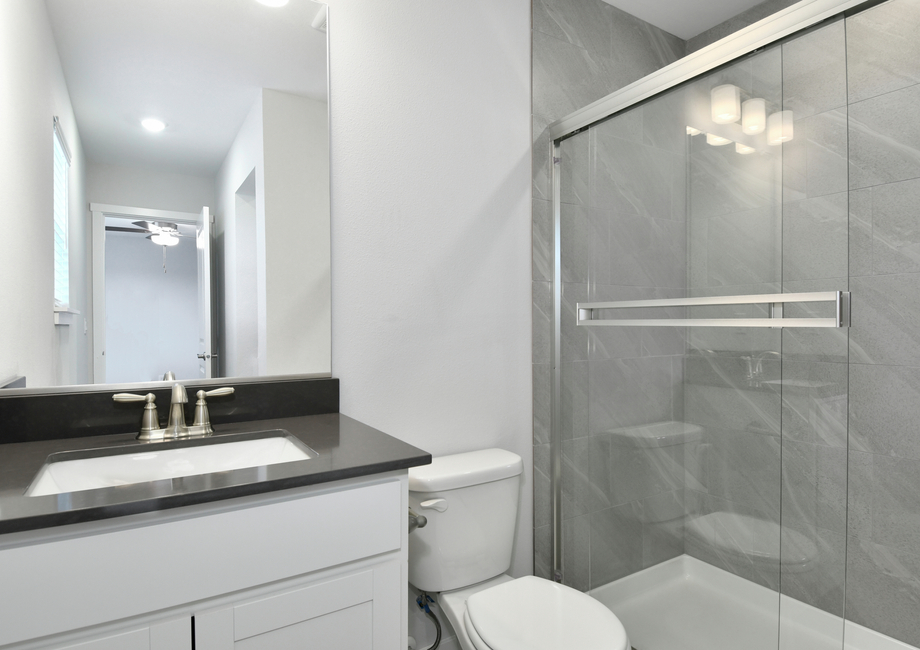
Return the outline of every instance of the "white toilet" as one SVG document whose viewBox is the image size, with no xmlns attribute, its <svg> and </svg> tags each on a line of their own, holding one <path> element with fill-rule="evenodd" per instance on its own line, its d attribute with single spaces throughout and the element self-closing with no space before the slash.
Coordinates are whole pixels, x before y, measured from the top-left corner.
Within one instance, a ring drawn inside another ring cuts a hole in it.
<svg viewBox="0 0 920 650">
<path fill-rule="evenodd" d="M 514 579 L 504 573 L 510 566 L 522 468 L 520 456 L 498 448 L 434 458 L 432 464 L 409 469 L 409 506 L 427 517 L 428 524 L 409 535 L 409 582 L 423 592 L 438 593 L 438 602 L 453 627 L 464 650 L 630 650 L 626 631 L 616 616 L 596 599 L 568 587 L 534 576 Z"/>
</svg>

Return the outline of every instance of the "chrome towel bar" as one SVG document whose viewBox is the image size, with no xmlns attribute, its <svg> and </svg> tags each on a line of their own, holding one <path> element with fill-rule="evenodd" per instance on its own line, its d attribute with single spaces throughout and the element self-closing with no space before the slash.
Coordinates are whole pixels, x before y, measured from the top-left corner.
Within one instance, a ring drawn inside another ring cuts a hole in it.
<svg viewBox="0 0 920 650">
<path fill-rule="evenodd" d="M 667 299 L 576 303 L 577 326 L 645 326 L 696 327 L 756 327 L 767 328 L 790 327 L 815 328 L 840 328 L 849 327 L 850 292 L 842 291 L 824 291 L 824 292 L 764 294 Z M 741 305 L 771 304 L 771 318 L 751 318 L 613 319 L 598 318 L 598 311 L 611 309 Z M 835 307 L 834 316 L 827 318 L 783 318 L 781 309 L 785 303 L 833 303 Z"/>
</svg>

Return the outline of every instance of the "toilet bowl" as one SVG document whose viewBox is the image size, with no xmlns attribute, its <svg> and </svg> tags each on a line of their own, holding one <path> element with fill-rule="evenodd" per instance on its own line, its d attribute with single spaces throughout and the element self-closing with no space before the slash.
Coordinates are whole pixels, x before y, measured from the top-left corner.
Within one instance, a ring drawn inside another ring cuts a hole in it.
<svg viewBox="0 0 920 650">
<path fill-rule="evenodd" d="M 436 458 L 430 465 L 409 469 L 409 506 L 428 518 L 428 524 L 409 536 L 409 582 L 421 591 L 437 594 L 437 601 L 453 627 L 462 650 L 629 650 L 629 641 L 623 625 L 612 612 L 595 599 L 576 590 L 533 575 L 515 579 L 505 573 L 510 566 L 522 463 L 518 455 L 497 448 Z"/>
</svg>

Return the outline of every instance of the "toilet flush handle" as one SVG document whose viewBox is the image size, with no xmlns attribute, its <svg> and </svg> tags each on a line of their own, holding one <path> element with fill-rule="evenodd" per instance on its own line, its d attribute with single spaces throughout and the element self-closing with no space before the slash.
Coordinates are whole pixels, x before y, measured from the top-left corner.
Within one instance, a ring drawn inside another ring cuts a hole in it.
<svg viewBox="0 0 920 650">
<path fill-rule="evenodd" d="M 443 512 L 447 510 L 448 506 L 446 499 L 440 498 L 425 501 L 420 503 L 420 508 L 425 509 L 433 509 L 439 512 Z"/>
</svg>

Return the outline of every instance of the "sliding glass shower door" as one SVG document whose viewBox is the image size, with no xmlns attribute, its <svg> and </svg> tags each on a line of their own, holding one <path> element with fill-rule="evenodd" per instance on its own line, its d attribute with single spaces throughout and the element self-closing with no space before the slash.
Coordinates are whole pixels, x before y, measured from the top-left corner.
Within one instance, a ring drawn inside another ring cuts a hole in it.
<svg viewBox="0 0 920 650">
<path fill-rule="evenodd" d="M 565 584 L 590 592 L 620 616 L 636 650 L 776 650 L 842 648 L 847 511 L 847 343 L 848 239 L 846 57 L 842 18 L 742 58 L 649 99 L 556 142 L 557 246 L 554 349 L 555 408 L 550 467 L 556 462 L 556 569 Z"/>
</svg>

